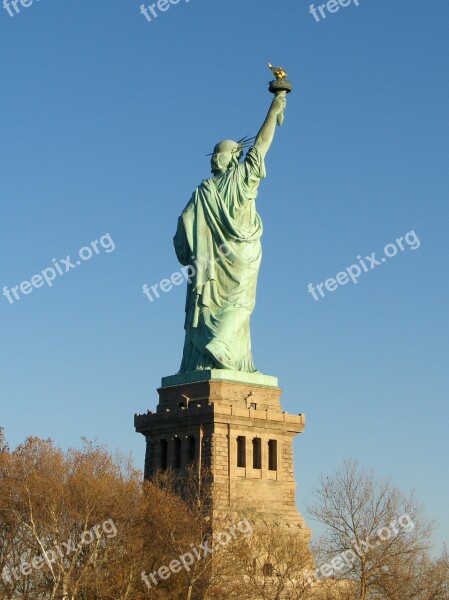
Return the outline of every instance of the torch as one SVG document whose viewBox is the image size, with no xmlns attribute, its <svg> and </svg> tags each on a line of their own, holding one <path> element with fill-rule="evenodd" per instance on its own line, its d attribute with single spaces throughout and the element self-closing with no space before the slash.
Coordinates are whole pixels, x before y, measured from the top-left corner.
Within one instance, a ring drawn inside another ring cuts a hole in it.
<svg viewBox="0 0 449 600">
<path fill-rule="evenodd" d="M 274 73 L 275 79 L 269 82 L 269 91 L 277 96 L 288 93 L 292 92 L 292 83 L 286 79 L 288 73 L 281 67 L 274 67 L 269 62 L 268 65 L 269 69 Z M 284 120 L 284 111 L 278 115 L 277 120 L 278 125 L 281 126 Z"/>
</svg>

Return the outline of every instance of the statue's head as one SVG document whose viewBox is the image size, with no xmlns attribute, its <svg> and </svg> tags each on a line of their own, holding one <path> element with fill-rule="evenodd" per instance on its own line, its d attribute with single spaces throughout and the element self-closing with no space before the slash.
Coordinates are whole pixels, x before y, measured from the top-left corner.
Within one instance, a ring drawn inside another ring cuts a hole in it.
<svg viewBox="0 0 449 600">
<path fill-rule="evenodd" d="M 211 170 L 213 174 L 226 170 L 238 164 L 243 154 L 243 145 L 242 143 L 229 140 L 224 140 L 215 145 L 211 160 Z"/>
</svg>

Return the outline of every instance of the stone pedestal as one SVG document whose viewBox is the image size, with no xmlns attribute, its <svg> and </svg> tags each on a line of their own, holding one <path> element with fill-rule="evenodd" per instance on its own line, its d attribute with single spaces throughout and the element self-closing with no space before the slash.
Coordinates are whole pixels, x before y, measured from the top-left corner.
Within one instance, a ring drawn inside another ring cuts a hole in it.
<svg viewBox="0 0 449 600">
<path fill-rule="evenodd" d="M 210 471 L 213 481 L 215 510 L 227 510 L 242 502 L 259 514 L 280 524 L 305 528 L 303 520 L 296 508 L 292 447 L 293 438 L 304 430 L 305 415 L 291 415 L 283 412 L 280 402 L 281 391 L 275 377 L 220 370 L 210 370 L 164 377 L 159 392 L 159 403 L 155 412 L 135 416 L 135 430 L 145 436 L 147 445 L 145 465 L 145 477 L 150 480 L 157 470 L 171 468 L 182 475 L 187 465 L 194 464 L 196 468 Z"/>
</svg>

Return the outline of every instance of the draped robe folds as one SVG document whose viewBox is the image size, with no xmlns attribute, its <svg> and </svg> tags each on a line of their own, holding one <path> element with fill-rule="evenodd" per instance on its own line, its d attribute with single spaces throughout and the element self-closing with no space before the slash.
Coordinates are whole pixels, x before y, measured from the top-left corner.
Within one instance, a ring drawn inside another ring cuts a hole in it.
<svg viewBox="0 0 449 600">
<path fill-rule="evenodd" d="M 178 226 L 174 241 L 176 253 L 188 281 L 186 304 L 185 337 L 183 356 L 180 372 L 219 368 L 248 372 L 256 372 L 252 358 L 250 334 L 250 317 L 255 305 L 257 279 L 262 253 L 260 238 L 263 230 L 262 223 L 254 205 L 260 180 L 266 176 L 264 160 L 256 144 L 249 150 L 244 161 L 202 182 L 195 191 L 178 221 Z"/>
</svg>

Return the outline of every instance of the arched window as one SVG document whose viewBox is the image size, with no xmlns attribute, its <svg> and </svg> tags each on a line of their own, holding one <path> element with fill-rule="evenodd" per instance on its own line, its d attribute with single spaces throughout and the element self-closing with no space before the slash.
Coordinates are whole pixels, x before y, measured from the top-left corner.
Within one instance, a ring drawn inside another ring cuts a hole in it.
<svg viewBox="0 0 449 600">
<path fill-rule="evenodd" d="M 188 464 L 190 464 L 194 462 L 196 458 L 196 440 L 194 436 L 188 436 Z"/>
<path fill-rule="evenodd" d="M 252 442 L 253 452 L 253 469 L 261 469 L 261 439 L 259 438 L 254 438 Z"/>
<path fill-rule="evenodd" d="M 175 469 L 180 469 L 181 467 L 181 454 L 182 446 L 181 439 L 175 436 L 174 441 L 174 465 Z"/>
<path fill-rule="evenodd" d="M 277 440 L 269 440 L 268 443 L 268 457 L 269 467 L 268 465 L 269 470 L 273 471 L 277 471 Z"/>
<path fill-rule="evenodd" d="M 153 471 L 154 463 L 154 445 L 153 441 L 147 440 L 146 446 L 145 463 L 145 473 L 148 474 Z"/>
<path fill-rule="evenodd" d="M 272 577 L 273 575 L 273 565 L 270 563 L 265 563 L 263 566 L 263 575 L 267 577 Z"/>
<path fill-rule="evenodd" d="M 165 470 L 167 469 L 168 463 L 168 445 L 167 440 L 161 439 L 160 442 L 160 449 L 159 447 L 160 452 L 159 463 L 160 469 Z"/>
<path fill-rule="evenodd" d="M 246 437 L 242 436 L 238 436 L 237 439 L 237 467 L 246 467 Z"/>
</svg>

